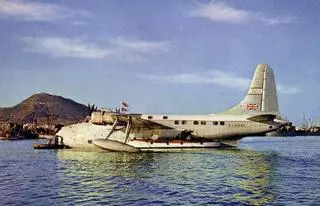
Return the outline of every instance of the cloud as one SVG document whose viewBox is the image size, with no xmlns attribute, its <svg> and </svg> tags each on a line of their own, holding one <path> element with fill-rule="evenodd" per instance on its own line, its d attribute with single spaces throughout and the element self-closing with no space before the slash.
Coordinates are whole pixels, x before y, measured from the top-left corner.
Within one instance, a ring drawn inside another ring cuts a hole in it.
<svg viewBox="0 0 320 206">
<path fill-rule="evenodd" d="M 295 86 L 291 86 L 280 84 L 278 84 L 277 87 L 277 91 L 282 94 L 297 94 L 301 92 L 301 89 L 300 88 Z"/>
<path fill-rule="evenodd" d="M 77 17 L 79 16 L 83 17 L 87 17 L 90 15 L 86 12 L 82 11 L 76 11 L 66 8 L 58 6 L 54 4 L 46 3 L 34 3 L 15 0 L 0 0 L 0 17 L 10 17 L 26 21 L 48 21 L 65 18 Z"/>
<path fill-rule="evenodd" d="M 171 46 L 171 43 L 165 42 L 161 42 L 143 41 L 139 41 L 131 39 L 126 39 L 122 37 L 118 37 L 118 38 L 111 40 L 111 42 L 120 47 L 126 50 L 129 50 L 139 52 L 165 52 L 169 50 Z"/>
<path fill-rule="evenodd" d="M 264 17 L 259 17 L 261 21 L 262 22 L 266 25 L 271 25 L 286 24 L 293 23 L 297 22 L 298 19 L 296 17 L 292 16 L 279 16 L 277 17 L 268 17 L 270 18 Z"/>
<path fill-rule="evenodd" d="M 250 85 L 251 79 L 237 76 L 232 73 L 229 73 L 217 70 L 211 70 L 213 71 L 206 72 L 202 74 L 188 73 L 180 74 L 176 74 L 169 76 L 147 75 L 142 75 L 139 77 L 156 83 L 160 83 L 162 82 L 176 84 L 213 84 L 238 90 L 242 91 L 248 89 Z M 300 88 L 293 86 L 278 84 L 277 89 L 280 94 L 296 94 L 301 92 Z"/>
<path fill-rule="evenodd" d="M 204 73 L 205 74 L 195 74 L 189 73 L 181 74 L 177 74 L 169 76 L 144 75 L 141 76 L 142 78 L 147 79 L 154 82 L 165 82 L 169 83 L 186 84 L 214 84 L 232 88 L 243 90 L 248 88 L 250 83 L 250 79 L 245 78 L 236 76 L 233 74 L 217 70 L 212 70 L 212 71 Z"/>
<path fill-rule="evenodd" d="M 211 2 L 207 4 L 197 4 L 197 8 L 193 10 L 189 13 L 191 17 L 196 17 L 208 19 L 212 21 L 218 22 L 222 22 L 238 24 L 248 22 L 257 22 L 262 23 L 266 25 L 270 25 L 287 24 L 296 22 L 297 18 L 292 16 L 278 16 L 274 17 L 260 12 L 255 12 L 238 9 L 232 7 L 225 3 L 221 2 Z"/>
<path fill-rule="evenodd" d="M 113 53 L 107 49 L 100 48 L 95 45 L 88 43 L 75 39 L 63 38 L 55 37 L 33 38 L 28 37 L 22 39 L 30 46 L 24 50 L 30 52 L 47 54 L 54 57 L 67 57 L 78 58 L 97 59 L 104 58 Z"/>
<path fill-rule="evenodd" d="M 198 17 L 206 18 L 213 21 L 217 21 L 235 23 L 240 23 L 246 21 L 248 21 L 250 17 L 249 18 L 250 14 L 246 11 L 233 8 L 223 3 L 220 2 L 216 3 L 212 2 L 208 4 L 199 4 L 197 9 L 190 12 L 191 16 Z"/>
<path fill-rule="evenodd" d="M 36 38 L 26 37 L 21 39 L 29 46 L 23 50 L 27 52 L 45 54 L 53 57 L 64 58 L 73 58 L 94 59 L 117 58 L 127 61 L 131 62 L 142 61 L 144 60 L 143 55 L 146 55 L 150 53 L 167 51 L 170 47 L 170 43 L 166 42 L 139 41 L 137 40 L 128 40 L 121 38 L 116 41 L 112 39 L 108 41 L 104 44 L 96 44 L 87 42 L 82 39 L 76 38 L 46 37 L 38 37 Z"/>
</svg>

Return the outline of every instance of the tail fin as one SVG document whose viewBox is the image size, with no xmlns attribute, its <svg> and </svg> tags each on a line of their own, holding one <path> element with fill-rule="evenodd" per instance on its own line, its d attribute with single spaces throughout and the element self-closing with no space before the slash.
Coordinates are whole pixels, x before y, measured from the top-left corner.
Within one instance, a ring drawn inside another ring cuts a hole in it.
<svg viewBox="0 0 320 206">
<path fill-rule="evenodd" d="M 259 64 L 256 69 L 249 89 L 247 96 L 239 103 L 233 107 L 222 112 L 221 114 L 234 114 L 238 115 L 243 114 L 253 115 L 264 114 L 271 114 L 280 117 L 279 109 L 278 105 L 277 96 L 276 86 L 273 72 L 271 68 L 266 64 Z"/>
</svg>

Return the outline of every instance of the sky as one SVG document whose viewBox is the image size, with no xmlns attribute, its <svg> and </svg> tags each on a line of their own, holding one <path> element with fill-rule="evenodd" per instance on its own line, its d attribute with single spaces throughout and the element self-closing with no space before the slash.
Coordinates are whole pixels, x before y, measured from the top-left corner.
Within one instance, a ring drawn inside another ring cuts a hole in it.
<svg viewBox="0 0 320 206">
<path fill-rule="evenodd" d="M 296 123 L 300 123 L 304 118 L 313 120 L 320 117 L 320 68 L 320 12 L 320 1 L 260 0 L 201 1 L 193 0 L 93 0 L 53 0 L 34 1 L 28 0 L 0 0 L 0 107 L 7 107 L 15 105 L 35 93 L 45 92 L 69 98 L 84 104 L 90 103 L 106 108 L 116 108 L 122 100 L 130 104 L 130 112 L 145 113 L 189 114 L 206 114 L 219 112 L 234 105 L 245 96 L 255 69 L 258 63 L 267 63 L 273 68 L 276 78 L 280 111 L 283 116 Z"/>
</svg>

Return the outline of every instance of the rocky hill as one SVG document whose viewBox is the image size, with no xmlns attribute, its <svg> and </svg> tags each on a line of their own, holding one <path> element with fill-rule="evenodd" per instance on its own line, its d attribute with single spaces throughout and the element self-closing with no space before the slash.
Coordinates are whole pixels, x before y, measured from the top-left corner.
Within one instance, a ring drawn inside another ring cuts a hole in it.
<svg viewBox="0 0 320 206">
<path fill-rule="evenodd" d="M 12 107 L 4 108 L 0 108 L 0 121 L 13 122 L 21 124 L 27 123 L 50 124 L 62 124 L 66 125 L 81 121 L 83 121 L 85 117 L 88 113 L 88 107 L 82 104 L 80 104 L 70 99 L 65 98 L 60 96 L 52 95 L 45 93 L 38 93 L 40 94 L 35 94 L 18 104 Z"/>
</svg>

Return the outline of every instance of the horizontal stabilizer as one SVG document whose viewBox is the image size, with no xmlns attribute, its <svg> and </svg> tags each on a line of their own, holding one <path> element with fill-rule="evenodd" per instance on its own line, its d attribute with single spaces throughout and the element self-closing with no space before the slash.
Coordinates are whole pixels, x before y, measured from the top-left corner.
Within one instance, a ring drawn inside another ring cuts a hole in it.
<svg viewBox="0 0 320 206">
<path fill-rule="evenodd" d="M 246 119 L 257 122 L 264 122 L 273 121 L 276 117 L 276 115 L 268 114 L 263 114 L 261 115 L 253 116 Z"/>
</svg>

